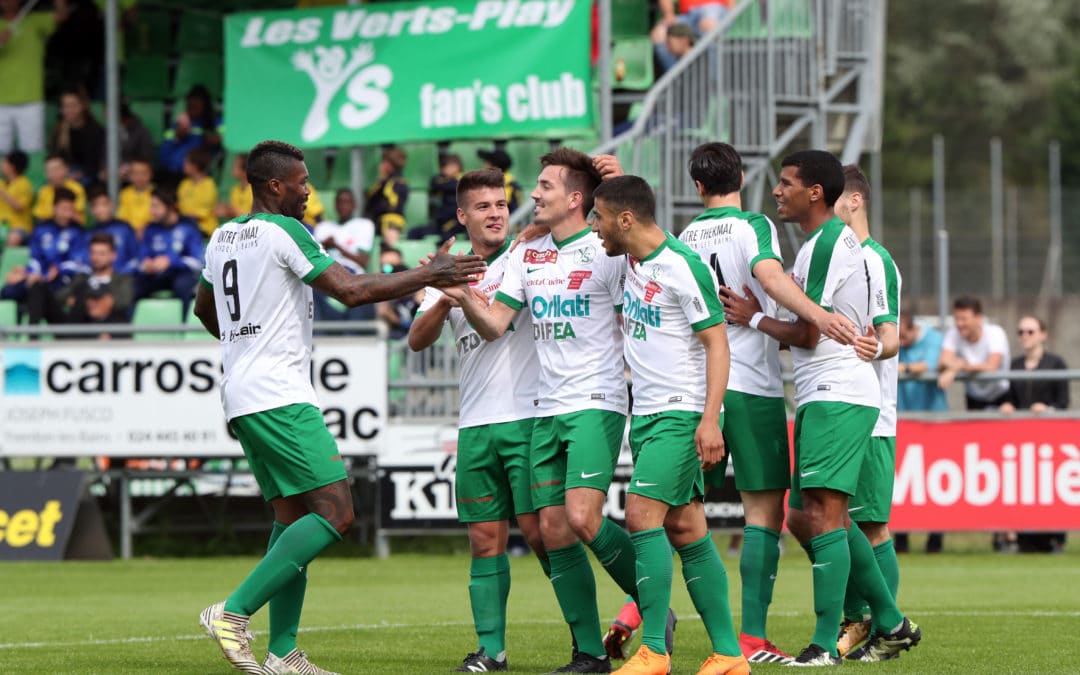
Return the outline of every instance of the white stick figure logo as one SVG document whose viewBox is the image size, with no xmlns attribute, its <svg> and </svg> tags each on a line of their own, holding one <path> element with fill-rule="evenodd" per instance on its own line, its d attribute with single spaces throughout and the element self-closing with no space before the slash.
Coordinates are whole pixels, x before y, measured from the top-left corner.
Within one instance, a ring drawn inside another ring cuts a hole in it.
<svg viewBox="0 0 1080 675">
<path fill-rule="evenodd" d="M 301 132 L 302 139 L 306 142 L 317 140 L 330 130 L 329 114 L 331 102 L 347 82 L 346 94 L 349 100 L 341 106 L 338 115 L 340 123 L 349 129 L 359 129 L 371 125 L 385 114 L 389 106 L 389 98 L 384 90 L 390 85 L 393 79 L 392 71 L 385 65 L 375 64 L 365 68 L 376 56 L 371 44 L 360 44 L 353 48 L 346 63 L 346 50 L 340 46 L 329 47 L 316 47 L 311 51 L 299 50 L 293 54 L 292 61 L 294 68 L 308 75 L 315 89 L 315 96 L 304 122 Z"/>
</svg>

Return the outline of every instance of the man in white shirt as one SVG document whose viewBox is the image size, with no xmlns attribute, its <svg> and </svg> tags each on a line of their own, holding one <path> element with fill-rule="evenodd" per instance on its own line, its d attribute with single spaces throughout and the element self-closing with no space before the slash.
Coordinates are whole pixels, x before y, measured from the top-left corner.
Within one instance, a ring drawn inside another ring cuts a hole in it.
<svg viewBox="0 0 1080 675">
<path fill-rule="evenodd" d="M 938 386 L 947 390 L 958 374 L 1005 371 L 1009 369 L 1010 353 L 1007 335 L 1000 326 L 985 321 L 981 302 L 973 296 L 961 296 L 953 302 L 954 327 L 946 332 L 938 365 L 939 372 Z M 997 409 L 1007 398 L 1010 383 L 1007 379 L 991 380 L 970 380 L 965 384 L 966 406 L 968 410 Z"/>
<path fill-rule="evenodd" d="M 315 225 L 313 236 L 327 251 L 331 257 L 353 274 L 364 274 L 371 256 L 379 253 L 373 250 L 375 239 L 375 225 L 370 219 L 356 216 L 356 199 L 349 188 L 340 188 L 335 195 L 335 209 L 338 221 L 324 220 Z M 316 321 L 347 320 L 374 320 L 375 308 L 371 304 L 348 308 L 317 290 L 314 295 Z"/>
</svg>

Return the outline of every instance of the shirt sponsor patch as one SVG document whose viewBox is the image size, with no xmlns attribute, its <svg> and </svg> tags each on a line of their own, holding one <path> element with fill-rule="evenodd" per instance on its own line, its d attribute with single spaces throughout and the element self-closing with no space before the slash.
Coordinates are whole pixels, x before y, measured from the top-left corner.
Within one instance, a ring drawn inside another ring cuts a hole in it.
<svg viewBox="0 0 1080 675">
<path fill-rule="evenodd" d="M 553 249 L 544 250 L 526 249 L 524 256 L 524 262 L 527 264 L 538 264 L 555 263 L 558 258 L 558 251 Z"/>
<path fill-rule="evenodd" d="M 569 282 L 567 288 L 569 290 L 576 290 L 580 289 L 584 281 L 592 276 L 592 271 L 576 270 L 568 274 Z"/>
</svg>

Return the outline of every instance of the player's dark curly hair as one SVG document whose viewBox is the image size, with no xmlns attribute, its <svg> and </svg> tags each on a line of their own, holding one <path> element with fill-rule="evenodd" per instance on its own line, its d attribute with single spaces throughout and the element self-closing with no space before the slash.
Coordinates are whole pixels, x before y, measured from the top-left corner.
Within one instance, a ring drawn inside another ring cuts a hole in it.
<svg viewBox="0 0 1080 675">
<path fill-rule="evenodd" d="M 565 186 L 568 192 L 580 192 L 583 198 L 582 209 L 583 216 L 588 216 L 593 207 L 593 192 L 601 181 L 601 176 L 594 166 L 591 158 L 585 153 L 566 147 L 560 147 L 542 156 L 540 160 L 542 167 L 555 166 L 562 167 L 567 170 L 564 179 Z"/>
<path fill-rule="evenodd" d="M 290 144 L 280 141 L 268 140 L 258 143 L 248 154 L 246 168 L 248 180 L 254 192 L 262 192 L 271 179 L 283 180 L 289 172 L 294 169 L 293 162 L 297 161 L 304 162 L 304 154 L 302 150 Z"/>
<path fill-rule="evenodd" d="M 782 161 L 781 167 L 795 166 L 797 170 L 796 175 L 802 182 L 804 187 L 810 187 L 816 184 L 822 187 L 825 205 L 831 209 L 844 190 L 845 180 L 843 166 L 835 156 L 828 152 L 820 150 L 806 150 L 793 153 L 785 157 Z"/>
</svg>

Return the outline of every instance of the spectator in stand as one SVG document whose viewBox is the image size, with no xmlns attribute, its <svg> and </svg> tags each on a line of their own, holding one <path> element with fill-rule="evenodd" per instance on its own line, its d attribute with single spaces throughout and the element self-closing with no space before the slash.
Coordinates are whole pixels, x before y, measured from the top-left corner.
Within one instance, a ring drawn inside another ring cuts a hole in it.
<svg viewBox="0 0 1080 675">
<path fill-rule="evenodd" d="M 156 144 L 150 132 L 141 119 L 133 113 L 128 103 L 124 101 L 121 106 L 120 113 L 120 171 L 121 181 L 127 182 L 131 180 L 130 172 L 132 163 L 138 161 L 152 164 L 156 154 Z"/>
<path fill-rule="evenodd" d="M 75 218 L 81 224 L 85 222 L 86 204 L 85 190 L 82 185 L 69 176 L 69 166 L 63 156 L 57 155 L 51 155 L 46 158 L 44 165 L 46 184 L 39 188 L 37 194 L 32 212 L 33 217 L 39 222 L 52 219 L 54 210 L 54 194 L 60 188 L 65 188 L 75 195 Z"/>
<path fill-rule="evenodd" d="M 376 304 L 376 316 L 388 326 L 390 340 L 398 340 L 406 338 L 415 313 L 423 296 L 422 290 L 415 293 L 406 295 L 391 301 L 380 302 Z M 396 248 L 384 246 L 380 253 L 380 272 L 387 274 L 404 271 L 410 269 L 404 264 L 402 252 Z"/>
<path fill-rule="evenodd" d="M 60 301 L 65 310 L 66 323 L 87 324 L 127 323 L 130 319 L 134 293 L 134 283 L 132 275 L 118 271 L 113 265 L 116 255 L 113 237 L 106 232 L 95 232 L 90 237 L 88 247 L 89 270 L 76 275 L 69 286 L 61 292 Z M 112 335 L 102 332 L 100 339 L 108 339 Z"/>
<path fill-rule="evenodd" d="M 29 163 L 26 153 L 16 150 L 7 154 L 0 163 L 0 224 L 7 225 L 6 246 L 21 246 L 29 239 L 33 223 L 31 212 L 31 206 L 33 199 L 33 186 L 25 175 Z"/>
<path fill-rule="evenodd" d="M 962 296 L 955 300 L 953 306 L 954 327 L 945 334 L 938 364 L 939 375 L 938 386 L 947 391 L 958 374 L 974 374 L 986 372 L 1005 372 L 1009 365 L 1009 343 L 1005 332 L 1000 326 L 986 322 L 981 303 L 976 297 Z M 967 410 L 997 409 L 1007 398 L 1010 382 L 1006 379 L 970 380 L 965 385 Z"/>
<path fill-rule="evenodd" d="M 507 152 L 497 148 L 492 150 L 479 150 L 477 154 L 484 163 L 485 168 L 497 168 L 503 172 L 508 210 L 512 215 L 521 203 L 522 189 L 520 184 L 509 171 L 513 163 Z"/>
<path fill-rule="evenodd" d="M 49 36 L 66 16 L 68 0 L 54 0 L 54 13 L 31 12 L 23 16 L 19 22 L 15 22 L 20 10 L 20 0 L 0 0 L 0 91 L 0 153 L 5 155 L 16 148 L 28 153 L 42 151 L 45 146 L 44 119 L 44 77 L 45 47 Z"/>
<path fill-rule="evenodd" d="M 183 301 L 185 316 L 203 265 L 204 247 L 203 238 L 196 224 L 178 213 L 175 192 L 161 187 L 154 189 L 151 200 L 151 212 L 153 219 L 144 232 L 140 252 L 139 268 L 135 280 L 135 299 L 139 300 L 159 291 L 167 290 Z"/>
<path fill-rule="evenodd" d="M 944 335 L 932 327 L 917 325 L 911 313 L 902 313 L 899 318 L 899 338 L 900 344 L 898 370 L 899 375 L 897 408 L 899 412 L 934 411 L 939 412 L 949 410 L 945 393 L 935 382 L 904 378 L 907 376 L 918 376 L 936 372 Z M 909 551 L 909 540 L 907 532 L 894 532 L 894 546 L 897 552 L 902 553 Z M 943 540 L 941 533 L 930 533 L 927 543 L 928 552 L 940 552 Z"/>
<path fill-rule="evenodd" d="M 104 127 L 95 119 L 90 110 L 88 97 L 82 87 L 72 87 L 64 90 L 60 97 L 60 119 L 54 128 L 49 141 L 49 153 L 63 156 L 68 164 L 71 177 L 84 186 L 97 182 L 104 170 L 106 134 Z"/>
<path fill-rule="evenodd" d="M 438 234 L 441 242 L 466 231 L 457 220 L 457 202 L 456 195 L 458 180 L 463 170 L 461 158 L 456 154 L 439 154 L 439 172 L 430 179 L 428 192 L 429 208 L 429 225 L 425 228 L 413 228 L 409 234 L 409 238 L 420 238 L 429 234 Z"/>
<path fill-rule="evenodd" d="M 316 225 L 323 220 L 325 212 L 325 208 L 320 199 L 315 186 L 308 181 L 307 186 L 309 194 L 302 220 L 303 224 L 307 226 L 309 230 L 313 230 Z"/>
<path fill-rule="evenodd" d="M 129 168 L 130 184 L 121 189 L 119 196 L 119 204 L 116 215 L 117 218 L 130 224 L 140 238 L 145 229 L 152 219 L 150 206 L 152 193 L 154 189 L 153 180 L 153 170 L 150 162 L 138 159 L 131 162 Z"/>
<path fill-rule="evenodd" d="M 404 211 L 409 191 L 408 185 L 402 173 L 407 161 L 407 154 L 399 148 L 392 146 L 384 149 L 378 169 L 379 179 L 367 193 L 364 216 L 375 223 L 386 245 L 393 246 L 399 241 L 406 227 Z"/>
<path fill-rule="evenodd" d="M 102 99 L 104 92 L 105 27 L 102 12 L 94 0 L 69 0 L 65 16 L 57 25 L 55 31 L 49 39 L 46 54 L 46 67 L 51 76 L 50 81 L 76 85 Z"/>
<path fill-rule="evenodd" d="M 203 234 L 208 237 L 217 229 L 219 222 L 215 213 L 218 200 L 218 190 L 215 182 L 209 174 L 212 158 L 209 150 L 203 147 L 198 147 L 190 150 L 184 160 L 183 169 L 185 177 L 180 183 L 177 191 L 178 207 L 180 214 L 195 220 Z"/>
<path fill-rule="evenodd" d="M 127 274 L 134 274 L 139 264 L 139 241 L 134 229 L 129 223 L 116 217 L 113 208 L 113 203 L 105 186 L 99 183 L 91 187 L 88 198 L 95 223 L 93 227 L 84 238 L 86 245 L 81 246 L 75 258 L 87 269 L 93 268 L 90 258 L 89 243 L 93 236 L 103 232 L 113 238 L 113 253 L 110 265 L 120 272 Z"/>
<path fill-rule="evenodd" d="M 363 274 L 368 264 L 375 238 L 375 225 L 369 219 L 355 216 L 357 205 L 355 197 L 349 188 L 340 188 L 335 195 L 336 221 L 324 220 L 314 227 L 314 236 L 333 258 L 353 274 Z M 344 320 L 373 320 L 375 316 L 375 306 L 369 304 L 348 308 L 320 291 L 314 290 L 314 315 L 316 321 Z"/>
<path fill-rule="evenodd" d="M 209 89 L 202 85 L 195 85 L 188 93 L 185 100 L 185 109 L 175 116 L 172 126 L 166 131 L 158 153 L 160 167 L 164 173 L 162 177 L 175 185 L 182 177 L 184 159 L 189 151 L 197 147 L 205 147 L 210 153 L 211 159 L 215 158 L 221 147 L 221 118 L 215 113 Z"/>
<path fill-rule="evenodd" d="M 650 34 L 662 72 L 670 69 L 678 59 L 670 52 L 667 45 L 668 28 L 674 24 L 679 23 L 689 25 L 698 39 L 717 26 L 729 10 L 730 0 L 678 0 L 681 13 L 677 15 L 675 11 L 675 0 L 658 0 L 661 18 Z"/>
<path fill-rule="evenodd" d="M 52 322 L 57 318 L 52 313 L 54 294 L 67 286 L 80 267 L 76 254 L 83 235 L 80 225 L 75 217 L 75 195 L 65 188 L 57 188 L 55 196 L 55 205 L 52 219 L 36 224 L 30 238 L 30 260 L 25 268 L 17 267 L 9 275 L 1 297 L 22 302 L 31 325 L 36 325 L 43 319 Z"/>
<path fill-rule="evenodd" d="M 246 167 L 247 153 L 235 155 L 230 175 L 237 181 L 230 190 L 228 201 L 219 204 L 214 213 L 221 219 L 229 220 L 245 214 L 250 213 L 253 200 L 252 190 L 247 178 Z"/>
<path fill-rule="evenodd" d="M 668 26 L 664 46 L 666 50 L 665 56 L 660 59 L 662 72 L 666 72 L 672 65 L 688 53 L 694 45 L 697 37 L 692 27 L 688 24 L 676 22 Z"/>
</svg>

